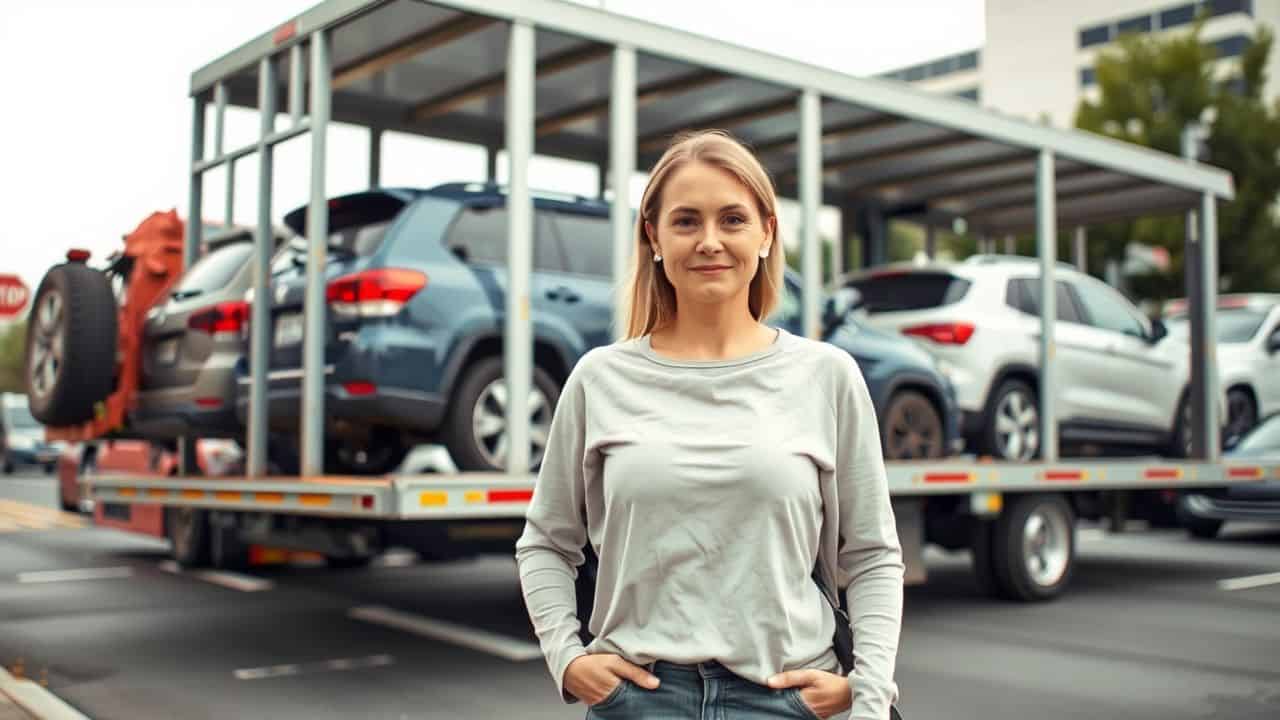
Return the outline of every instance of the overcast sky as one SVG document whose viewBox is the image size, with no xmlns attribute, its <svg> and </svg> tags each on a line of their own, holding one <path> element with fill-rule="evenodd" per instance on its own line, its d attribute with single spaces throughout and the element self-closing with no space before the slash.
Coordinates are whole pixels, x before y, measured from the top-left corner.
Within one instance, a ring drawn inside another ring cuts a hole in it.
<svg viewBox="0 0 1280 720">
<path fill-rule="evenodd" d="M 4 67 L 4 100 L 0 105 L 0 204 L 5 210 L 0 229 L 0 273 L 17 272 L 33 290 L 45 270 L 71 247 L 88 247 L 98 259 L 120 246 L 120 238 L 153 211 L 176 208 L 185 218 L 191 123 L 188 93 L 190 72 L 315 4 L 308 0 L 50 0 L 19 2 L 0 0 L 0 67 Z M 855 74 L 870 74 L 981 46 L 983 39 L 983 0 L 773 0 L 603 0 L 604 8 Z M 384 136 L 383 183 L 425 185 L 446 181 L 484 179 L 484 152 L 457 144 Z M 333 194 L 363 189 L 367 179 L 367 133 L 363 130 L 336 126 L 330 131 L 328 189 Z M 307 144 L 301 139 L 282 147 L 276 157 L 276 216 L 307 201 Z M 540 162 L 532 169 L 534 187 L 594 194 L 596 169 L 567 163 Z M 256 223 L 256 164 L 247 160 L 238 165 L 235 221 Z M 228 148 L 248 143 L 256 134 L 256 117 L 250 112 L 228 113 Z M 204 215 L 211 219 L 223 216 L 224 177 L 215 172 L 206 179 Z M 582 0 L 582 4 L 600 6 L 601 0 Z"/>
</svg>

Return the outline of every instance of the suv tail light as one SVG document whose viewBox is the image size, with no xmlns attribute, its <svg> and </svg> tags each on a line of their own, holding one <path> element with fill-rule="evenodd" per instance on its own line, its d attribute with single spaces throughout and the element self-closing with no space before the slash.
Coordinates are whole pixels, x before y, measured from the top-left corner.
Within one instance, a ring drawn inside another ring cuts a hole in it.
<svg viewBox="0 0 1280 720">
<path fill-rule="evenodd" d="M 228 301 L 195 312 L 188 319 L 188 328 L 212 334 L 225 333 L 241 333 L 248 324 L 250 312 L 250 304 L 245 301 Z"/>
<path fill-rule="evenodd" d="M 420 271 L 395 268 L 383 268 L 367 270 L 337 278 L 330 282 L 326 289 L 326 300 L 335 314 L 350 317 L 390 317 L 398 313 L 410 298 L 426 286 L 428 277 Z"/>
<path fill-rule="evenodd" d="M 953 323 L 938 323 L 915 326 L 902 329 L 903 335 L 926 338 L 936 343 L 943 344 L 964 345 L 973 335 L 976 326 L 970 323 L 957 322 Z"/>
</svg>

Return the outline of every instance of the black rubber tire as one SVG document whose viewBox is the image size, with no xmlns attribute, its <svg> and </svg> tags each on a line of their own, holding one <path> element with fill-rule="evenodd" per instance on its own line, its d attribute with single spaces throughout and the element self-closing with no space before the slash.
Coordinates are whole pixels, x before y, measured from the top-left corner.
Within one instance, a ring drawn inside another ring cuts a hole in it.
<svg viewBox="0 0 1280 720">
<path fill-rule="evenodd" d="M 918 391 L 906 389 L 895 392 L 886 405 L 881 422 L 881 436 L 885 460 L 916 460 L 941 458 L 947 453 L 942 420 L 937 410 L 928 397 Z M 907 452 L 905 448 L 894 442 L 891 435 L 901 413 L 911 413 L 915 420 L 911 425 L 918 430 L 927 430 L 934 439 L 918 453 Z"/>
<path fill-rule="evenodd" d="M 368 441 L 363 443 L 340 437 L 330 437 L 325 440 L 326 458 L 325 464 L 331 472 L 348 475 L 383 475 L 399 467 L 410 450 L 401 440 L 397 433 L 388 430 L 374 429 L 370 434 Z"/>
<path fill-rule="evenodd" d="M 1169 457 L 1176 458 L 1187 458 L 1191 456 L 1191 444 L 1190 402 L 1189 395 L 1185 390 L 1179 402 L 1170 436 L 1170 442 L 1166 452 Z"/>
<path fill-rule="evenodd" d="M 326 563 L 329 568 L 334 569 L 360 569 L 369 566 L 374 558 L 371 554 L 366 556 L 326 556 Z"/>
<path fill-rule="evenodd" d="M 994 524 L 992 538 L 992 558 L 995 578 L 1002 598 L 1021 602 L 1037 602 L 1050 600 L 1058 596 L 1069 584 L 1074 570 L 1076 550 L 1075 517 L 1070 505 L 1063 496 L 1055 494 L 1029 494 L 1025 495 L 1006 496 L 1006 506 Z M 1023 553 L 1024 529 L 1029 517 L 1036 511 L 1058 513 L 1067 524 L 1067 556 L 1065 568 L 1059 579 L 1051 585 L 1040 584 L 1029 575 Z"/>
<path fill-rule="evenodd" d="M 171 556 L 182 568 L 196 568 L 208 566 L 211 560 L 210 530 L 207 511 L 193 508 L 167 507 L 165 511 L 165 533 L 171 544 Z"/>
<path fill-rule="evenodd" d="M 247 569 L 250 563 L 249 545 L 240 540 L 237 519 L 234 514 L 211 510 L 208 514 L 209 546 L 209 562 L 213 567 L 221 570 L 236 571 Z"/>
<path fill-rule="evenodd" d="M 994 521 L 983 518 L 974 518 L 973 525 L 973 536 L 971 542 L 971 560 L 976 583 L 981 593 L 991 597 L 1004 598 L 1002 585 L 996 576 L 993 553 Z"/>
<path fill-rule="evenodd" d="M 24 364 L 24 379 L 32 415 L 44 425 L 65 426 L 87 421 L 94 417 L 95 405 L 113 392 L 115 380 L 118 323 L 116 303 L 108 275 L 79 263 L 67 263 L 50 268 L 41 282 L 35 296 L 27 331 L 27 346 Z M 32 379 L 32 362 L 41 338 L 61 336 L 62 352 L 51 386 L 43 393 Z M 40 315 L 47 297 L 56 293 L 61 297 L 61 313 L 47 334 L 40 321 Z"/>
<path fill-rule="evenodd" d="M 1186 510 L 1181 500 L 1179 500 L 1176 511 L 1178 522 L 1191 536 L 1198 539 L 1209 540 L 1215 539 L 1224 525 L 1224 521 L 1218 519 L 1197 517 Z"/>
<path fill-rule="evenodd" d="M 1255 426 L 1258 420 L 1258 413 L 1256 404 L 1248 391 L 1242 388 L 1236 387 L 1228 391 L 1227 398 L 1227 405 L 1228 415 L 1225 436 L 1229 438 L 1239 439 Z M 1234 409 L 1238 414 L 1233 418 L 1231 414 Z"/>
<path fill-rule="evenodd" d="M 1021 379 L 1010 378 L 1002 381 L 989 396 L 983 416 L 980 443 L 982 452 L 996 459 L 1007 460 L 997 440 L 996 433 L 996 413 L 1005 396 L 1016 391 L 1025 393 L 1037 409 L 1037 416 L 1040 411 L 1037 392 L 1031 385 Z M 1044 438 L 1039 437 L 1035 451 L 1030 455 L 1031 459 L 1038 458 L 1043 447 Z"/>
<path fill-rule="evenodd" d="M 502 356 L 491 356 L 476 362 L 464 373 L 454 392 L 442 433 L 442 438 L 457 468 L 462 471 L 481 471 L 500 472 L 506 468 L 497 467 L 487 461 L 479 448 L 473 429 L 472 419 L 475 406 L 485 387 L 504 375 L 504 365 Z M 533 381 L 548 399 L 549 410 L 553 411 L 558 399 L 560 388 L 551 375 L 535 365 L 533 375 Z"/>
</svg>

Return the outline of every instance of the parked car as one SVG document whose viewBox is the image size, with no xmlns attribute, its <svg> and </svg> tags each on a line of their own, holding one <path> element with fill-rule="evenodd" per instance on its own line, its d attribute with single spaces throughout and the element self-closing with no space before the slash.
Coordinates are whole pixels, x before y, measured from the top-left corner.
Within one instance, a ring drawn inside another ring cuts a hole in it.
<svg viewBox="0 0 1280 720">
<path fill-rule="evenodd" d="M 84 492 L 84 483 L 91 483 L 95 474 L 127 474 L 140 477 L 160 477 L 177 475 L 180 464 L 175 448 L 168 444 L 132 439 L 112 439 L 73 444 L 60 451 L 56 462 L 59 485 L 59 499 L 61 507 L 67 511 L 92 512 L 92 503 Z M 230 440 L 209 438 L 196 440 L 196 459 L 201 475 L 216 476 L 240 474 L 243 470 L 244 453 L 236 443 Z"/>
<path fill-rule="evenodd" d="M 158 440 L 182 437 L 240 437 L 244 431 L 236 413 L 236 366 L 247 353 L 250 307 L 245 295 L 252 285 L 253 229 L 238 228 L 217 234 L 198 261 L 185 271 L 165 299 L 158 303 L 147 313 L 140 386 L 136 406 L 128 421 L 132 435 Z"/>
<path fill-rule="evenodd" d="M 347 195 L 329 200 L 329 261 L 324 271 L 328 308 L 325 344 L 327 463 L 337 472 L 382 473 L 400 465 L 409 447 L 426 442 L 443 442 L 461 470 L 493 470 L 505 467 L 507 436 L 501 351 L 505 309 L 507 226 L 506 194 L 501 187 L 481 184 L 446 184 L 429 190 L 394 188 Z M 560 388 L 577 360 L 591 348 L 612 342 L 611 235 L 608 204 L 576 197 L 536 194 L 530 303 L 535 365 L 530 409 L 532 466 L 538 466 Z M 946 452 L 954 432 L 951 394 L 931 359 L 904 343 L 864 327 L 832 324 L 832 336 L 857 354 L 888 417 L 886 436 L 895 453 L 935 457 Z M 271 370 L 268 390 L 269 422 L 274 430 L 295 431 L 299 415 L 306 251 L 306 207 L 288 213 L 283 222 L 300 237 L 282 251 L 273 265 Z M 799 301 L 792 295 L 780 323 L 799 333 Z M 241 363 L 238 409 L 243 419 L 248 399 L 247 363 Z M 789 293 L 799 293 L 795 280 L 787 282 Z"/>
<path fill-rule="evenodd" d="M 31 415 L 25 394 L 3 393 L 0 397 L 0 468 L 7 475 L 22 467 L 39 467 L 52 473 L 60 448 L 58 444 L 45 441 L 44 427 Z"/>
<path fill-rule="evenodd" d="M 1178 519 L 1192 536 L 1208 539 L 1216 536 L 1226 521 L 1264 522 L 1280 524 L 1280 478 L 1269 478 L 1256 483 L 1237 484 L 1224 489 L 1190 492 L 1183 495 L 1178 506 Z M 1233 460 L 1268 462 L 1280 462 L 1280 413 L 1257 425 L 1247 433 L 1224 455 Z"/>
<path fill-rule="evenodd" d="M 889 266 L 854 275 L 847 282 L 862 292 L 869 324 L 910 337 L 936 357 L 955 386 L 963 417 L 964 434 L 973 450 L 1004 460 L 1029 460 L 1040 453 L 1040 404 L 1038 396 L 1039 314 L 1039 265 L 1034 259 L 980 254 L 961 263 Z M 1187 393 L 1190 373 L 1188 344 L 1184 338 L 1169 337 L 1162 322 L 1149 320 L 1115 289 L 1064 264 L 1056 272 L 1056 345 L 1059 377 L 1056 410 L 1062 444 L 1155 448 L 1177 457 L 1189 454 L 1191 438 L 1190 409 Z"/>
<path fill-rule="evenodd" d="M 1219 297 L 1216 316 L 1217 358 L 1219 381 L 1227 402 L 1227 424 L 1225 433 L 1228 443 L 1237 441 L 1256 425 L 1258 420 L 1280 412 L 1280 294 L 1227 294 Z M 1185 337 L 1190 332 L 1186 300 L 1172 300 L 1165 306 L 1164 319 L 1173 334 Z"/>
</svg>

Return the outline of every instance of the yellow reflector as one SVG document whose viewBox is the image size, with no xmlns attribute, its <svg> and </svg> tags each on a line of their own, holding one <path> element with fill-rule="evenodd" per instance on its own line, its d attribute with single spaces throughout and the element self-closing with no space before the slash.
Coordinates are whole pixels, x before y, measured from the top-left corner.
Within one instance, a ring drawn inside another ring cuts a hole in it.
<svg viewBox="0 0 1280 720">
<path fill-rule="evenodd" d="M 487 500 L 487 493 L 483 491 L 467 491 L 464 496 L 467 503 L 485 503 Z"/>
<path fill-rule="evenodd" d="M 985 501 L 985 505 L 988 512 L 993 513 L 998 513 L 1002 511 L 1002 495 L 998 493 L 988 493 Z"/>
<path fill-rule="evenodd" d="M 333 496 L 325 494 L 301 494 L 298 501 L 305 506 L 327 506 L 331 504 Z"/>
<path fill-rule="evenodd" d="M 448 492 L 422 492 L 420 495 L 420 505 L 424 507 L 433 507 L 444 506 L 448 504 Z"/>
<path fill-rule="evenodd" d="M 275 492 L 259 492 L 254 494 L 255 501 L 269 503 L 280 503 L 284 501 L 284 494 Z"/>
<path fill-rule="evenodd" d="M 233 502 L 237 502 L 241 500 L 241 493 L 233 491 L 219 491 L 214 493 L 215 499 L 219 501 Z"/>
<path fill-rule="evenodd" d="M 147 496 L 155 498 L 164 498 L 168 497 L 169 493 L 168 489 L 153 489 L 147 489 Z"/>
<path fill-rule="evenodd" d="M 205 492 L 202 490 L 184 490 L 180 493 L 182 498 L 187 499 L 201 499 L 205 497 Z"/>
<path fill-rule="evenodd" d="M 133 497 L 137 495 L 137 489 L 130 487 L 122 487 L 118 489 L 118 495 L 125 497 Z"/>
</svg>

